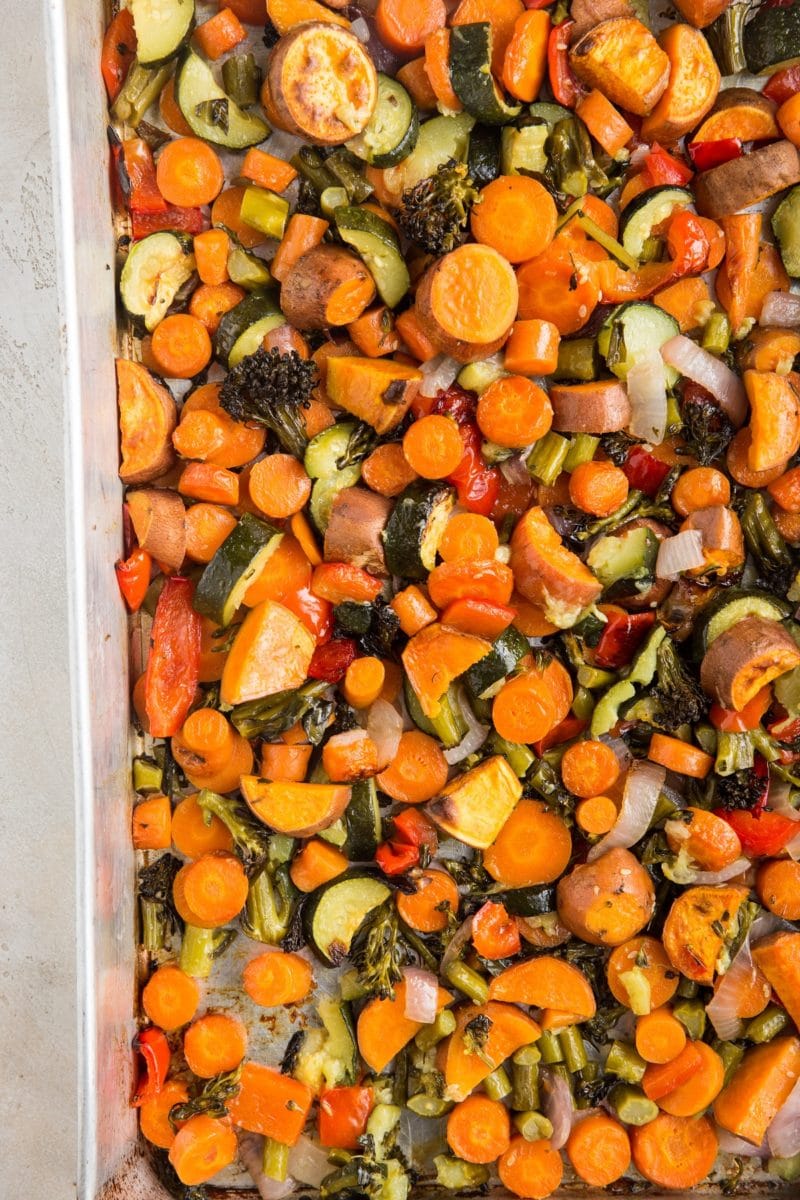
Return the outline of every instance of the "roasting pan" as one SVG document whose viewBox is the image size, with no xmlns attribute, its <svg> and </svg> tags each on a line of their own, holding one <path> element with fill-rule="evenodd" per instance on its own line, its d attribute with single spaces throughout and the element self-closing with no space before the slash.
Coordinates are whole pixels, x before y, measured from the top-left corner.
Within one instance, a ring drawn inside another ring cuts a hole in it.
<svg viewBox="0 0 800 1200">
<path fill-rule="evenodd" d="M 116 241 L 109 185 L 105 95 L 99 72 L 101 42 L 109 11 L 102 0 L 47 0 L 51 128 L 53 141 L 66 429 L 66 504 L 68 544 L 72 714 L 76 769 L 74 785 L 77 874 L 76 944 L 79 1005 L 78 1200 L 166 1200 L 171 1194 L 159 1176 L 146 1144 L 138 1137 L 136 1115 L 129 1102 L 134 1082 L 131 1043 L 136 1027 L 138 983 L 134 894 L 136 866 L 130 838 L 131 787 L 128 665 L 131 635 L 112 568 L 122 549 L 121 486 L 118 477 L 118 435 L 113 356 L 133 350 L 129 335 L 118 323 L 115 303 Z M 278 1057 L 291 1030 L 290 1017 L 264 1019 L 251 1039 L 251 1054 L 265 1062 Z M 799 1194 L 793 1186 L 747 1169 L 736 1189 L 736 1195 L 786 1197 Z M 224 1187 L 207 1187 L 208 1200 L 244 1200 L 257 1194 L 243 1177 Z M 567 1180 L 559 1194 L 599 1198 L 610 1194 Z M 654 1199 L 660 1194 L 638 1179 L 627 1192 L 615 1186 L 614 1194 L 640 1194 Z M 728 1195 L 720 1184 L 708 1183 L 693 1191 L 711 1200 Z M 222 984 L 211 1002 L 230 1008 L 233 996 Z M 420 1183 L 414 1190 L 414 1197 L 443 1196 L 443 1192 Z M 489 1192 L 493 1200 L 509 1197 L 498 1185 Z M 298 1194 L 312 1195 L 310 1188 L 298 1185 Z"/>
</svg>

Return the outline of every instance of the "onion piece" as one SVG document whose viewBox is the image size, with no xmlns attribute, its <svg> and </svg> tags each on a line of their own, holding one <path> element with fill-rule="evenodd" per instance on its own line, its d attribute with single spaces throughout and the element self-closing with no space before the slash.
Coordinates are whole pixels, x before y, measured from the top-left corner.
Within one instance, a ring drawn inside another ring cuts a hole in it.
<svg viewBox="0 0 800 1200">
<path fill-rule="evenodd" d="M 574 1113 L 573 1102 L 568 1083 L 563 1077 L 544 1068 L 542 1072 L 542 1078 L 544 1098 L 543 1107 L 544 1114 L 552 1124 L 553 1130 L 550 1140 L 553 1150 L 559 1150 L 566 1144 L 571 1130 Z"/>
<path fill-rule="evenodd" d="M 350 28 L 352 33 L 365 45 L 369 42 L 371 34 L 369 25 L 362 15 L 352 21 Z"/>
<path fill-rule="evenodd" d="M 617 820 L 611 830 L 597 843 L 590 850 L 587 857 L 589 861 L 593 861 L 610 850 L 618 847 L 627 848 L 634 844 L 645 834 L 651 823 L 658 799 L 666 778 L 666 771 L 662 766 L 643 760 L 637 760 L 631 766 L 625 781 L 621 805 Z"/>
<path fill-rule="evenodd" d="M 328 1160 L 328 1151 L 317 1144 L 306 1134 L 301 1134 L 296 1144 L 290 1149 L 289 1158 L 289 1171 L 293 1178 L 298 1182 L 317 1189 L 325 1177 L 331 1173 L 333 1169 Z"/>
<path fill-rule="evenodd" d="M 438 392 L 448 389 L 456 378 L 462 365 L 453 358 L 442 354 L 434 357 L 420 367 L 423 378 L 419 390 L 420 395 L 430 398 L 436 396 Z"/>
<path fill-rule="evenodd" d="M 414 967 L 406 967 L 403 974 L 406 985 L 404 1015 L 408 1020 L 430 1025 L 436 1020 L 438 1003 L 438 978 L 430 971 Z"/>
<path fill-rule="evenodd" d="M 800 1080 L 798 1080 L 788 1097 L 767 1129 L 766 1140 L 772 1155 L 781 1158 L 791 1158 L 800 1153 Z"/>
<path fill-rule="evenodd" d="M 636 357 L 628 372 L 626 383 L 632 414 L 627 431 L 633 436 L 655 444 L 663 443 L 667 420 L 667 400 L 665 363 L 656 347 L 650 347 Z"/>
<path fill-rule="evenodd" d="M 445 948 L 440 964 L 440 973 L 444 976 L 448 967 L 460 957 L 461 951 L 471 938 L 472 932 L 472 914 L 462 922 Z"/>
<path fill-rule="evenodd" d="M 756 919 L 750 927 L 745 938 L 719 983 L 712 999 L 706 1006 L 706 1012 L 719 1038 L 723 1040 L 732 1040 L 740 1034 L 741 1021 L 736 1012 L 736 1000 L 740 987 L 754 975 L 757 969 L 752 958 L 751 947 L 781 927 L 780 919 L 771 914 L 765 914 Z"/>
<path fill-rule="evenodd" d="M 770 1153 L 766 1141 L 757 1147 L 720 1126 L 716 1126 L 718 1138 L 718 1147 L 720 1152 L 745 1157 L 753 1157 L 768 1158 Z"/>
<path fill-rule="evenodd" d="M 767 326 L 783 328 L 800 326 L 800 296 L 791 292 L 779 291 L 771 291 L 765 295 L 758 321 L 761 326 Z"/>
<path fill-rule="evenodd" d="M 490 727 L 478 721 L 462 688 L 457 692 L 457 698 L 463 715 L 468 727 L 467 732 L 461 742 L 457 745 L 444 751 L 444 757 L 449 765 L 454 765 L 462 761 L 481 747 L 486 740 L 490 732 Z"/>
<path fill-rule="evenodd" d="M 794 861 L 800 861 L 800 832 L 788 842 L 784 848 L 789 856 Z"/>
<path fill-rule="evenodd" d="M 379 770 L 383 770 L 393 761 L 397 753 L 403 729 L 403 719 L 400 713 L 387 701 L 379 698 L 375 700 L 368 711 L 366 728 L 368 735 L 377 746 Z"/>
<path fill-rule="evenodd" d="M 692 884 L 714 885 L 725 882 L 741 874 L 750 868 L 752 864 L 746 857 L 741 857 L 717 871 L 699 871 L 693 876 Z"/>
<path fill-rule="evenodd" d="M 295 1180 L 289 1176 L 283 1181 L 278 1181 L 268 1178 L 263 1171 L 263 1148 L 264 1138 L 260 1135 L 242 1132 L 239 1137 L 238 1151 L 240 1160 L 253 1180 L 261 1200 L 280 1200 L 295 1190 Z"/>
<path fill-rule="evenodd" d="M 660 579 L 677 579 L 682 572 L 704 565 L 703 539 L 701 531 L 697 529 L 688 529 L 666 538 L 659 545 L 655 571 L 656 577 Z"/>
<path fill-rule="evenodd" d="M 530 485 L 531 477 L 527 467 L 526 459 L 530 449 L 515 455 L 501 462 L 499 468 L 505 479 L 511 484 Z"/>
<path fill-rule="evenodd" d="M 742 381 L 725 363 L 683 335 L 676 335 L 661 346 L 661 355 L 665 362 L 676 369 L 680 374 L 705 388 L 714 398 L 736 428 L 740 428 L 744 423 L 748 410 L 748 404 Z"/>
</svg>

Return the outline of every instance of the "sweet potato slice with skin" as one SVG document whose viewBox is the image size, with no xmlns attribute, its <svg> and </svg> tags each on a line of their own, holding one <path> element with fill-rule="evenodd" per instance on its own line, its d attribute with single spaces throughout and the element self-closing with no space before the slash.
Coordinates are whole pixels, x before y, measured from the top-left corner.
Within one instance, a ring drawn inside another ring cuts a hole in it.
<svg viewBox="0 0 800 1200">
<path fill-rule="evenodd" d="M 659 35 L 658 42 L 669 58 L 670 72 L 668 85 L 649 117 L 643 122 L 641 134 L 646 141 L 672 145 L 697 125 L 712 107 L 719 91 L 721 80 L 719 69 L 704 35 L 690 25 L 672 24 Z"/>
<path fill-rule="evenodd" d="M 579 1021 L 593 1017 L 596 1011 L 596 1001 L 590 984 L 581 971 L 573 965 L 560 959 L 545 955 L 511 966 L 492 979 L 489 990 L 490 999 L 542 1008 L 565 1010 L 576 1014 Z"/>
<path fill-rule="evenodd" d="M 800 650 L 791 636 L 780 623 L 756 616 L 750 616 L 741 620 L 714 639 L 703 658 L 700 670 L 700 679 L 703 689 L 723 707 L 739 711 L 764 687 L 774 679 L 800 665 Z"/>
<path fill-rule="evenodd" d="M 458 1010 L 456 1029 L 442 1050 L 439 1062 L 445 1076 L 447 1099 L 462 1101 L 499 1066 L 518 1049 L 535 1041 L 540 1035 L 540 1027 L 534 1020 L 513 1006 L 490 1000 L 485 1006 L 471 1005 Z M 479 1053 L 469 1053 L 464 1040 L 465 1028 L 477 1017 L 487 1017 L 490 1023 L 488 1035 Z"/>
<path fill-rule="evenodd" d="M 331 514 L 324 538 L 324 561 L 350 563 L 376 575 L 388 575 L 381 536 L 393 507 L 391 500 L 361 487 L 345 488 L 336 495 L 331 510 Z"/>
<path fill-rule="evenodd" d="M 572 0 L 569 10 L 570 19 L 574 22 L 574 26 L 570 33 L 570 40 L 574 45 L 584 34 L 604 21 L 611 19 L 624 17 L 628 18 L 635 17 L 636 13 L 628 0 Z"/>
<path fill-rule="evenodd" d="M 638 860 L 627 849 L 616 847 L 597 857 L 594 861 L 578 865 L 560 879 L 557 888 L 557 909 L 560 920 L 574 935 L 594 945 L 616 946 L 628 941 L 642 930 L 651 918 L 655 907 L 655 893 L 651 878 Z"/>
<path fill-rule="evenodd" d="M 498 755 L 486 760 L 448 783 L 440 795 L 427 806 L 427 814 L 447 833 L 473 848 L 486 849 L 495 841 L 522 794 L 522 785 L 504 757 Z"/>
<path fill-rule="evenodd" d="M 743 377 L 746 391 L 751 407 L 751 440 L 748 452 L 748 464 L 753 471 L 767 471 L 779 466 L 794 455 L 800 446 L 800 398 L 787 377 L 776 373 L 747 370 Z"/>
<path fill-rule="evenodd" d="M 516 525 L 510 542 L 511 550 L 510 565 L 514 574 L 517 589 L 524 597 L 542 608 L 547 619 L 560 628 L 567 628 L 576 621 L 580 612 L 598 599 L 602 591 L 601 583 L 573 552 L 562 545 L 561 538 L 550 523 L 541 507 L 535 506 L 527 511 Z"/>
<path fill-rule="evenodd" d="M 376 294 L 374 281 L 362 261 L 354 254 L 340 246 L 321 244 L 308 251 L 297 260 L 282 283 L 280 297 L 281 309 L 294 327 L 301 330 L 312 330 L 345 325 L 358 318 Z"/>
<path fill-rule="evenodd" d="M 698 174 L 694 182 L 696 206 L 700 213 L 715 220 L 738 213 L 800 181 L 800 158 L 797 150 L 789 141 L 781 140 Z"/>
<path fill-rule="evenodd" d="M 186 550 L 185 509 L 183 500 L 176 492 L 159 489 L 138 489 L 127 494 L 126 502 L 139 546 L 168 568 L 175 570 L 181 566 Z"/>
<path fill-rule="evenodd" d="M 643 117 L 651 112 L 667 87 L 670 71 L 670 60 L 648 28 L 637 19 L 621 17 L 604 21 L 593 28 L 573 46 L 570 52 L 570 63 L 575 74 L 584 82 L 599 89 L 615 104 Z"/>
<path fill-rule="evenodd" d="M 776 105 L 753 88 L 726 88 L 719 95 L 710 113 L 693 134 L 692 141 L 701 142 L 739 138 L 744 141 L 779 138 L 780 134 L 775 118 Z"/>
<path fill-rule="evenodd" d="M 631 420 L 632 410 L 625 386 L 617 380 L 604 380 L 595 382 L 570 385 L 552 384 L 548 390 L 553 411 L 552 428 L 557 431 L 568 431 L 574 433 L 600 434 L 624 430 Z"/>
<path fill-rule="evenodd" d="M 701 886 L 687 888 L 673 903 L 664 925 L 663 944 L 674 967 L 689 978 L 705 985 L 711 985 L 716 971 L 716 964 L 728 938 L 735 932 L 737 911 L 749 895 L 747 888 L 736 886 Z"/>
<path fill-rule="evenodd" d="M 379 434 L 388 433 L 401 423 L 418 391 L 422 376 L 420 371 L 406 364 L 384 359 L 374 359 L 348 354 L 327 357 L 324 377 L 326 398 L 335 405 L 373 426 Z"/>
<path fill-rule="evenodd" d="M 351 796 L 351 788 L 347 785 L 282 782 L 269 781 L 253 775 L 241 776 L 240 788 L 249 808 L 259 820 L 278 832 L 297 837 L 309 837 L 331 825 L 343 815 Z"/>
<path fill-rule="evenodd" d="M 406 992 L 406 983 L 402 981 L 395 985 L 395 998 L 378 998 L 371 1000 L 362 1010 L 357 1021 L 357 1039 L 362 1058 L 373 1071 L 382 1072 L 391 1061 L 423 1027 L 421 1023 L 411 1020 L 404 1015 Z M 453 994 L 439 986 L 437 998 L 437 1011 L 441 1011 L 453 998 Z"/>
<path fill-rule="evenodd" d="M 427 626 L 409 640 L 402 653 L 402 659 L 409 681 L 417 696 L 424 714 L 431 718 L 438 716 L 441 708 L 441 698 L 456 678 L 490 652 L 492 644 L 485 639 L 436 623 Z"/>
<path fill-rule="evenodd" d="M 780 932 L 764 940 L 753 948 L 753 958 L 796 1025 L 800 1028 L 800 933 L 792 932 Z"/>
<path fill-rule="evenodd" d="M 749 1049 L 727 1085 L 713 1103 L 714 1116 L 719 1126 L 757 1146 L 762 1143 L 768 1127 L 793 1089 L 800 1074 L 800 1039 L 790 1036 L 777 1038 L 771 1042 Z"/>
<path fill-rule="evenodd" d="M 250 610 L 238 632 L 226 660 L 221 681 L 221 697 L 224 703 L 233 705 L 301 686 L 306 681 L 308 669 L 315 647 L 315 639 L 300 619 L 282 605 L 267 598 Z"/>
<path fill-rule="evenodd" d="M 177 413 L 175 401 L 169 389 L 149 372 L 142 364 L 123 359 L 116 359 L 116 370 L 121 446 L 120 477 L 125 484 L 141 484 L 157 478 L 168 470 L 175 460 L 170 437 L 177 424 Z"/>
</svg>

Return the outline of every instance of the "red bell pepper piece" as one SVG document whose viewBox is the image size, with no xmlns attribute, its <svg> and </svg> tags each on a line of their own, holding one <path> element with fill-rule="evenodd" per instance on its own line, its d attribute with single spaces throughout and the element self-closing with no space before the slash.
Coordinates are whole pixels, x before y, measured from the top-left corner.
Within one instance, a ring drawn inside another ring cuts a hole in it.
<svg viewBox="0 0 800 1200">
<path fill-rule="evenodd" d="M 419 864 L 420 858 L 420 852 L 419 847 L 408 843 L 391 840 L 381 843 L 375 854 L 375 861 L 384 873 L 389 876 L 400 875 Z"/>
<path fill-rule="evenodd" d="M 714 703 L 709 710 L 709 720 L 716 729 L 726 732 L 743 732 L 756 729 L 760 726 L 762 718 L 770 706 L 771 700 L 771 691 L 769 687 L 764 687 L 740 710 L 731 710 Z"/>
<path fill-rule="evenodd" d="M 419 847 L 426 847 L 432 858 L 438 850 L 438 837 L 435 828 L 429 819 L 416 808 L 411 807 L 400 810 L 392 818 L 392 826 L 393 840 L 398 843 L 403 843 Z"/>
<path fill-rule="evenodd" d="M 137 612 L 144 600 L 150 581 L 152 561 L 151 554 L 137 546 L 126 559 L 116 561 L 115 570 L 120 591 L 130 612 Z"/>
<path fill-rule="evenodd" d="M 331 639 L 333 628 L 333 605 L 328 601 L 313 594 L 308 586 L 292 592 L 281 598 L 282 604 L 300 618 L 303 623 L 314 636 L 319 646 Z"/>
<path fill-rule="evenodd" d="M 373 602 L 381 592 L 383 585 L 381 580 L 360 567 L 344 562 L 321 563 L 314 568 L 311 584 L 313 594 L 334 604 L 350 601 L 361 602 Z"/>
<path fill-rule="evenodd" d="M 653 182 L 654 186 L 668 185 L 681 186 L 688 182 L 693 176 L 692 170 L 682 161 L 675 156 L 670 154 L 657 143 L 653 143 L 650 152 L 645 159 L 645 168 Z"/>
<path fill-rule="evenodd" d="M 318 1127 L 320 1143 L 323 1147 L 347 1150 L 357 1150 L 359 1146 L 359 1139 L 365 1132 L 367 1120 L 373 1107 L 373 1093 L 371 1088 L 356 1085 L 347 1087 L 337 1087 L 322 1092 L 319 1104 Z"/>
<path fill-rule="evenodd" d="M 626 476 L 631 487 L 644 493 L 650 497 L 655 497 L 668 474 L 670 469 L 668 465 L 655 457 L 641 446 L 633 446 L 629 452 L 626 460 L 621 468 Z"/>
<path fill-rule="evenodd" d="M 107 29 L 104 37 L 101 54 L 101 72 L 108 96 L 109 102 L 113 103 L 122 88 L 136 53 L 137 41 L 131 10 L 123 7 L 112 20 Z"/>
<path fill-rule="evenodd" d="M 456 486 L 459 503 L 470 511 L 489 517 L 499 494 L 500 486 L 500 474 L 496 468 L 487 467 L 481 452 L 482 438 L 475 419 L 477 397 L 455 384 L 438 395 L 430 411 L 451 416 L 458 425 L 464 447 L 464 454 L 459 465 L 446 480 Z"/>
<path fill-rule="evenodd" d="M 154 160 L 150 146 L 141 138 L 133 138 L 122 141 L 122 164 L 125 178 L 122 182 L 122 190 L 126 193 L 127 205 L 131 212 L 148 213 L 163 213 L 167 211 L 168 206 L 158 187 Z"/>
<path fill-rule="evenodd" d="M 793 95 L 800 91 L 800 65 L 796 64 L 779 70 L 772 75 L 762 91 L 762 95 L 780 106 Z"/>
<path fill-rule="evenodd" d="M 485 959 L 499 959 L 508 957 L 519 953 L 521 948 L 521 940 L 519 928 L 515 919 L 510 916 L 502 903 L 488 900 L 474 915 L 472 919 L 471 935 L 473 944 L 478 954 Z"/>
<path fill-rule="evenodd" d="M 696 169 L 701 172 L 742 156 L 742 141 L 738 138 L 728 138 L 706 142 L 691 142 L 687 147 L 689 155 Z"/>
<path fill-rule="evenodd" d="M 145 708 L 152 737 L 170 737 L 178 733 L 195 699 L 199 679 L 202 621 L 192 606 L 194 584 L 186 578 L 175 576 L 167 579 L 159 596 L 151 632 L 151 644 L 145 679 Z"/>
<path fill-rule="evenodd" d="M 155 1026 L 150 1026 L 139 1032 L 133 1040 L 133 1049 L 141 1059 L 143 1069 L 138 1073 L 137 1084 L 132 1104 L 137 1107 L 158 1094 L 162 1089 L 166 1080 L 171 1058 L 171 1053 L 167 1037 L 161 1029 Z"/>
<path fill-rule="evenodd" d="M 588 722 L 584 719 L 569 713 L 566 718 L 552 729 L 541 739 L 533 744 L 533 749 L 539 757 L 547 750 L 577 737 L 586 729 Z"/>
<path fill-rule="evenodd" d="M 574 108 L 586 92 L 573 73 L 569 61 L 569 49 L 571 32 L 575 22 L 568 19 L 554 26 L 549 33 L 547 52 L 548 72 L 551 89 L 556 102 L 570 109 Z"/>
<path fill-rule="evenodd" d="M 641 643 L 655 622 L 655 612 L 628 613 L 624 612 L 608 614 L 608 619 L 594 652 L 594 662 L 599 668 L 616 670 L 629 663 Z"/>
<path fill-rule="evenodd" d="M 715 809 L 715 814 L 723 818 L 738 835 L 744 853 L 750 858 L 771 857 L 779 854 L 790 840 L 800 832 L 800 824 L 781 814 L 767 809 L 760 811 Z"/>
<path fill-rule="evenodd" d="M 357 646 L 354 640 L 345 638 L 333 640 L 317 647 L 314 652 L 309 666 L 308 673 L 309 678 L 325 681 L 332 684 L 340 682 L 344 677 L 349 666 L 357 656 Z"/>
<path fill-rule="evenodd" d="M 165 230 L 195 235 L 204 231 L 208 226 L 208 219 L 201 208 L 189 208 L 173 206 L 167 206 L 163 212 L 131 212 L 132 239 L 137 242 L 152 233 Z"/>
<path fill-rule="evenodd" d="M 792 717 L 781 708 L 773 721 L 767 723 L 767 730 L 772 737 L 783 742 L 793 742 L 800 738 L 800 717 Z"/>
</svg>

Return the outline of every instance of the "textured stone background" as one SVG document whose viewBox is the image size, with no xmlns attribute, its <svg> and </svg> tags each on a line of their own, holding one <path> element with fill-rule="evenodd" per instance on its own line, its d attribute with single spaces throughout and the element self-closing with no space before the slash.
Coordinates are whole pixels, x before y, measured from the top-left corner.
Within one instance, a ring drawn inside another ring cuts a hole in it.
<svg viewBox="0 0 800 1200">
<path fill-rule="evenodd" d="M 43 5 L 3 3 L 4 68 L 0 94 L 0 562 L 0 1194 L 5 1200 L 64 1200 L 75 1195 L 75 940 L 72 772 L 69 714 L 63 480 L 63 429 L 47 93 Z"/>
</svg>

